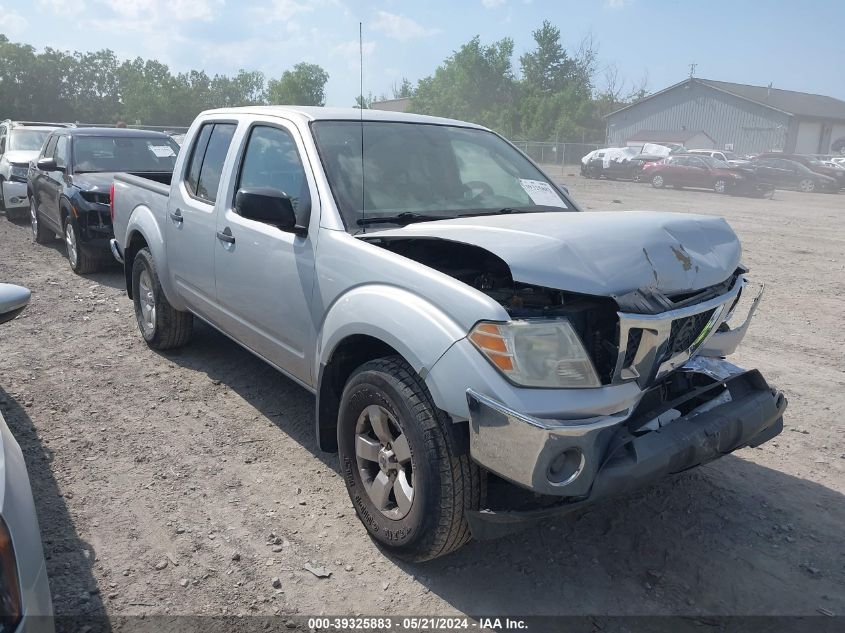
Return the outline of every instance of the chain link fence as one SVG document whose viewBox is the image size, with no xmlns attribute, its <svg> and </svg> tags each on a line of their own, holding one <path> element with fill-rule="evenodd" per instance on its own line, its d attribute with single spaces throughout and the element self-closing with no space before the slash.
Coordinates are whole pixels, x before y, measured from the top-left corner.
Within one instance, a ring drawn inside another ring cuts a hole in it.
<svg viewBox="0 0 845 633">
<path fill-rule="evenodd" d="M 578 164 L 583 156 L 592 151 L 601 148 L 602 144 L 586 143 L 518 141 L 512 143 L 536 162 L 542 164 Z"/>
</svg>

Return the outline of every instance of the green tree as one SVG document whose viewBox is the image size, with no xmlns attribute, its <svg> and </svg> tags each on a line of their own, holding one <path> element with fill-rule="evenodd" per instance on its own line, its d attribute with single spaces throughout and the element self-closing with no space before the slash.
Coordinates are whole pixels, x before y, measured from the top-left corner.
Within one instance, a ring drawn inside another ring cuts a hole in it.
<svg viewBox="0 0 845 633">
<path fill-rule="evenodd" d="M 323 106 L 325 102 L 325 85 L 329 78 L 328 73 L 319 65 L 302 62 L 294 66 L 292 70 L 285 71 L 279 80 L 270 80 L 268 93 L 270 103 L 277 104 Z"/>
<path fill-rule="evenodd" d="M 480 36 L 476 36 L 449 57 L 435 71 L 433 75 L 420 80 L 412 100 L 413 110 L 425 114 L 451 117 L 476 122 L 509 134 L 516 131 L 516 113 L 515 109 L 516 85 L 511 62 L 513 51 L 513 40 L 505 38 L 490 45 L 481 44 Z"/>
<path fill-rule="evenodd" d="M 393 97 L 394 99 L 405 98 L 411 98 L 414 94 L 414 88 L 412 83 L 407 78 L 403 77 L 402 82 L 398 86 L 394 84 L 392 88 Z"/>
</svg>

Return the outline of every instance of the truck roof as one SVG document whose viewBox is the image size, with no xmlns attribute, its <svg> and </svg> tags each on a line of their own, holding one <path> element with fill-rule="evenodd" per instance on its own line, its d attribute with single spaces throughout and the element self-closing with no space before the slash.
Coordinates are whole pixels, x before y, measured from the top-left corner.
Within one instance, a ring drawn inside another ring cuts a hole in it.
<svg viewBox="0 0 845 633">
<path fill-rule="evenodd" d="M 275 106 L 250 106 L 209 110 L 202 113 L 203 115 L 248 114 L 258 114 L 266 116 L 276 116 L 299 120 L 304 122 L 322 120 L 352 120 L 357 121 L 362 118 L 362 111 L 357 108 L 348 108 L 305 106 L 273 105 Z M 417 114 L 396 112 L 372 109 L 364 109 L 363 114 L 363 121 L 379 121 L 434 124 L 439 125 L 455 125 L 480 129 L 487 129 L 482 126 L 463 121 Z"/>
</svg>

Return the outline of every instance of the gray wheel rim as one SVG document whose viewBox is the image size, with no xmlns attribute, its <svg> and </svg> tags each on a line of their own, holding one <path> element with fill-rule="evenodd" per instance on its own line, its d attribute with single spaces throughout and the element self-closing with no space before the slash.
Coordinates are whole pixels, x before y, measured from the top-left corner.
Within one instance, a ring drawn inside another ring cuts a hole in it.
<svg viewBox="0 0 845 633">
<path fill-rule="evenodd" d="M 399 520 L 406 516 L 412 507 L 414 496 L 414 478 L 411 452 L 406 435 L 402 431 L 393 415 L 383 407 L 378 405 L 370 405 L 361 412 L 356 423 L 355 442 L 355 450 L 357 465 L 366 492 L 374 506 L 385 516 L 394 520 Z"/>
<path fill-rule="evenodd" d="M 715 184 L 715 191 L 718 193 L 724 193 L 726 186 L 726 184 L 724 180 L 718 180 Z"/>
<path fill-rule="evenodd" d="M 812 192 L 815 187 L 815 183 L 808 179 L 806 179 L 801 181 L 800 185 L 800 189 L 805 192 Z"/>
<path fill-rule="evenodd" d="M 32 229 L 33 237 L 37 237 L 38 231 L 38 222 L 37 213 L 35 205 L 35 201 L 31 198 L 30 203 L 31 229 Z"/>
<path fill-rule="evenodd" d="M 140 274 L 139 279 L 139 289 L 140 319 L 142 327 L 146 333 L 153 333 L 155 329 L 156 310 L 155 297 L 150 276 L 147 270 L 143 270 Z"/>
<path fill-rule="evenodd" d="M 657 187 L 661 187 L 663 184 L 663 179 L 662 177 L 658 175 L 659 176 L 655 176 L 653 180 L 653 184 Z"/>
<path fill-rule="evenodd" d="M 67 250 L 67 255 L 71 266 L 75 268 L 78 262 L 78 254 L 74 228 L 72 222 L 69 220 L 66 225 L 65 232 L 65 239 Z"/>
</svg>

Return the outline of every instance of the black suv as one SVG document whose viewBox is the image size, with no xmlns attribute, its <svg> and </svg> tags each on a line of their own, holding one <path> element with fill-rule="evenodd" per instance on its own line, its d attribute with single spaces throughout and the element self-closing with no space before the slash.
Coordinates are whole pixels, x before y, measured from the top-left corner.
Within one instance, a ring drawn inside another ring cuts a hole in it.
<svg viewBox="0 0 845 633">
<path fill-rule="evenodd" d="M 109 241 L 113 234 L 110 207 L 110 193 L 114 172 L 125 172 L 148 175 L 172 173 L 180 147 L 164 133 L 120 128 L 75 128 L 57 130 L 48 137 L 37 160 L 30 165 L 27 182 L 33 238 L 38 244 L 45 244 L 59 234 L 63 235 L 66 243 L 68 259 L 73 270 L 82 274 L 97 271 L 110 257 Z"/>
</svg>

